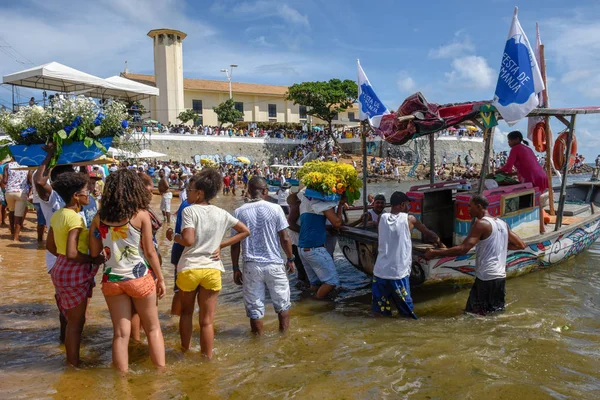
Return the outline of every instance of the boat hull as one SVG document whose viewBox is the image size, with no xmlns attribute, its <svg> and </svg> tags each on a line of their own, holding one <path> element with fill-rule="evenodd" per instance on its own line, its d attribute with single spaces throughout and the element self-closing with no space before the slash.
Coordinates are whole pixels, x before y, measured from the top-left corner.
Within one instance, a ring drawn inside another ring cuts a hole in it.
<svg viewBox="0 0 600 400">
<path fill-rule="evenodd" d="M 564 227 L 557 232 L 552 232 L 534 237 L 526 241 L 526 249 L 516 251 L 508 251 L 507 260 L 507 277 L 518 276 L 535 270 L 549 267 L 563 262 L 588 249 L 600 236 L 600 214 L 595 214 L 576 224 Z M 474 280 L 475 264 L 475 252 L 472 251 L 465 255 L 456 257 L 446 257 L 427 260 L 423 257 L 424 253 L 417 249 L 413 249 L 413 261 L 410 279 L 411 285 L 415 286 L 423 284 L 427 285 L 445 283 L 467 283 Z M 372 275 L 377 253 L 377 243 L 375 234 L 362 236 L 350 233 L 346 234 L 342 233 L 338 240 L 340 248 L 347 259 L 354 267 L 368 275 Z"/>
</svg>

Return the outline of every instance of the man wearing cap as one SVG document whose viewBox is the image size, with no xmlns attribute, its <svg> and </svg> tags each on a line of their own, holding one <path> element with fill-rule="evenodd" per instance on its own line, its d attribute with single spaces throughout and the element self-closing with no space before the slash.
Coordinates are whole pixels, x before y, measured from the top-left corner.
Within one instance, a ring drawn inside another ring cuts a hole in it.
<svg viewBox="0 0 600 400">
<path fill-rule="evenodd" d="M 487 210 L 489 203 L 486 197 L 479 195 L 474 195 L 469 202 L 469 214 L 476 219 L 466 239 L 460 245 L 447 249 L 432 250 L 428 249 L 425 254 L 426 259 L 445 257 L 453 257 L 467 254 L 472 248 L 476 246 L 475 282 L 470 292 L 465 311 L 469 313 L 484 315 L 491 312 L 504 310 L 505 302 L 506 260 L 507 250 L 521 250 L 525 248 L 525 244 L 508 226 L 503 220 L 491 217 Z"/>
<path fill-rule="evenodd" d="M 413 309 L 413 302 L 411 297 L 409 280 L 412 264 L 412 249 L 411 232 L 415 227 L 423 234 L 423 238 L 439 247 L 444 247 L 436 233 L 431 231 L 420 221 L 412 215 L 408 214 L 410 207 L 410 200 L 405 193 L 397 191 L 393 193 L 390 200 L 391 212 L 382 214 L 379 220 L 378 231 L 378 254 L 373 273 L 372 288 L 372 312 L 386 316 L 392 316 L 391 305 L 392 301 L 401 315 L 417 319 Z"/>
</svg>

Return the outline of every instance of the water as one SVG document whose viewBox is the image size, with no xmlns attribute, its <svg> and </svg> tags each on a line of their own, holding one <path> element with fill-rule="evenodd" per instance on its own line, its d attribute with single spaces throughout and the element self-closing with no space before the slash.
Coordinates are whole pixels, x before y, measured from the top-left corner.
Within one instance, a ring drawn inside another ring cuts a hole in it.
<svg viewBox="0 0 600 400">
<path fill-rule="evenodd" d="M 145 345 L 131 345 L 130 350 L 130 373 L 123 378 L 111 368 L 111 348 L 112 326 L 102 294 L 97 287 L 90 302 L 82 347 L 83 368 L 76 370 L 64 367 L 64 346 L 58 344 L 58 322 L 51 281 L 45 271 L 43 250 L 34 242 L 33 221 L 29 218 L 25 233 L 28 243 L 16 244 L 9 241 L 7 229 L 0 230 L 0 276 L 2 280 L 0 305 L 0 398 L 200 398 L 204 399 L 235 398 L 327 398 L 344 399 L 389 398 L 599 398 L 600 391 L 600 243 L 595 243 L 589 251 L 562 265 L 510 280 L 507 284 L 507 312 L 482 319 L 463 315 L 462 311 L 468 295 L 468 288 L 415 290 L 414 297 L 419 321 L 369 317 L 370 299 L 369 280 L 350 266 L 339 253 L 335 255 L 343 289 L 339 300 L 330 304 L 313 301 L 294 291 L 290 333 L 283 336 L 277 333 L 277 320 L 272 308 L 267 307 L 264 338 L 251 337 L 240 288 L 234 284 L 230 273 L 225 273 L 216 318 L 215 358 L 210 362 L 201 359 L 198 348 L 185 355 L 179 351 L 178 319 L 169 316 L 171 293 L 158 304 L 167 350 L 167 368 L 160 373 L 152 368 Z M 168 260 L 170 244 L 164 237 L 164 228 L 158 235 L 163 259 Z M 241 204 L 240 199 L 218 198 L 217 203 L 230 210 Z M 165 263 L 168 289 L 173 285 L 172 267 Z M 378 184 L 368 190 L 375 193 L 388 188 L 389 184 Z M 197 324 L 193 343 L 198 345 Z M 152 204 L 158 209 L 157 196 Z"/>
</svg>

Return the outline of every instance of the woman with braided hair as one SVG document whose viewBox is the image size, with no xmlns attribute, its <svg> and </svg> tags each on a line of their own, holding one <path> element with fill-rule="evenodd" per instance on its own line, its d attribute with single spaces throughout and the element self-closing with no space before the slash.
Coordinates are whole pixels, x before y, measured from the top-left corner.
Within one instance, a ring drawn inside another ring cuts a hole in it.
<svg viewBox="0 0 600 400">
<path fill-rule="evenodd" d="M 166 289 L 159 259 L 153 242 L 152 223 L 148 210 L 151 197 L 142 180 L 134 170 L 121 169 L 107 177 L 103 197 L 102 207 L 91 224 L 90 250 L 93 257 L 103 252 L 106 258 L 102 281 L 102 289 L 113 323 L 113 363 L 118 370 L 128 371 L 128 344 L 131 332 L 132 302 L 140 318 L 148 339 L 151 360 L 157 367 L 165 366 L 165 352 L 164 341 L 158 317 L 157 300 L 164 297 Z"/>
</svg>

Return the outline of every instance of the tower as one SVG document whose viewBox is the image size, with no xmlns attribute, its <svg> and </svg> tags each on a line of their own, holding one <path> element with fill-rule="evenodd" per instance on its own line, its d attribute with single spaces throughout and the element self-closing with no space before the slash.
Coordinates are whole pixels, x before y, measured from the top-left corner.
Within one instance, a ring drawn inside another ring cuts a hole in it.
<svg viewBox="0 0 600 400">
<path fill-rule="evenodd" d="M 184 110 L 183 72 L 182 51 L 182 42 L 187 35 L 181 31 L 170 29 L 156 29 L 148 32 L 147 35 L 153 39 L 154 59 L 154 70 L 156 86 L 160 91 L 155 103 L 156 107 L 156 111 L 153 116 L 164 125 L 171 123 L 176 124 L 179 113 Z"/>
</svg>

